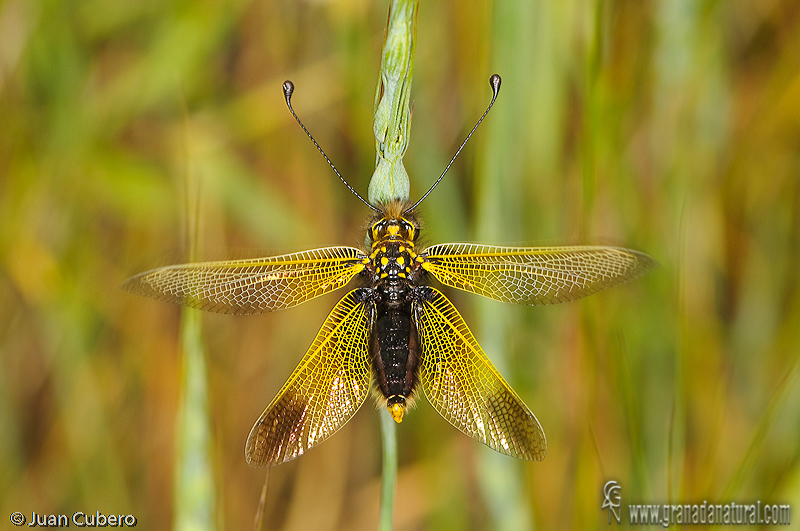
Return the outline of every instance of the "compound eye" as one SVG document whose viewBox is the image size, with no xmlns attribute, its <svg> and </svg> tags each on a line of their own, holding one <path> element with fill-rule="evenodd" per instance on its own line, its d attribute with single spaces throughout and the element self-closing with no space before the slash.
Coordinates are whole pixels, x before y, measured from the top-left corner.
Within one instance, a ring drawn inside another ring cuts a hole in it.
<svg viewBox="0 0 800 531">
<path fill-rule="evenodd" d="M 376 241 L 380 239 L 381 221 L 378 221 L 373 224 L 370 229 L 370 234 L 373 241 Z"/>
<path fill-rule="evenodd" d="M 385 238 L 387 229 L 387 219 L 382 219 L 373 224 L 372 229 L 372 235 L 373 241 L 376 241 Z"/>
<path fill-rule="evenodd" d="M 412 241 L 416 241 L 418 237 L 419 233 L 419 228 L 415 226 L 411 223 L 403 219 L 403 224 L 404 224 L 403 228 L 405 232 Z"/>
</svg>

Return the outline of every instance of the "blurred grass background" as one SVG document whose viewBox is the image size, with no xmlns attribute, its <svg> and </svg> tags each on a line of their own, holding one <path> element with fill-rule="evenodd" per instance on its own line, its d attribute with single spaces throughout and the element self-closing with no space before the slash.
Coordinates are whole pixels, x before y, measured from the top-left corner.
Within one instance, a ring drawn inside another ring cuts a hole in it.
<svg viewBox="0 0 800 531">
<path fill-rule="evenodd" d="M 498 456 L 449 427 L 424 401 L 401 425 L 396 529 L 606 528 L 608 514 L 600 511 L 602 486 L 610 478 L 621 483 L 623 503 L 752 500 L 800 504 L 800 88 L 800 8 L 790 0 L 542 1 L 421 1 L 411 143 L 405 160 L 415 198 L 436 178 L 491 96 L 486 82 L 491 72 L 503 75 L 503 89 L 494 110 L 442 184 L 421 208 L 428 243 L 464 240 L 503 244 L 599 243 L 629 246 L 652 254 L 662 266 L 644 279 L 568 306 L 531 308 L 507 306 L 457 292 L 451 294 L 486 351 L 541 421 L 549 440 L 548 456 L 538 464 Z M 190 171 L 200 182 L 200 257 L 214 259 L 277 253 L 338 244 L 361 245 L 366 209 L 341 185 L 285 109 L 280 83 L 295 81 L 294 107 L 345 176 L 363 194 L 373 168 L 372 107 L 387 5 L 368 1 L 3 1 L 0 5 L 0 505 L 3 512 L 135 514 L 144 529 L 169 529 L 173 519 L 174 432 L 180 382 L 180 309 L 127 295 L 116 288 L 129 274 L 186 259 L 184 175 Z M 249 428 L 294 368 L 339 294 L 285 312 L 249 318 L 203 314 L 218 529 L 251 529 L 264 475 L 247 467 L 242 452 Z M 372 529 L 377 525 L 380 482 L 379 420 L 370 404 L 337 435 L 302 458 L 272 470 L 264 529 Z"/>
</svg>

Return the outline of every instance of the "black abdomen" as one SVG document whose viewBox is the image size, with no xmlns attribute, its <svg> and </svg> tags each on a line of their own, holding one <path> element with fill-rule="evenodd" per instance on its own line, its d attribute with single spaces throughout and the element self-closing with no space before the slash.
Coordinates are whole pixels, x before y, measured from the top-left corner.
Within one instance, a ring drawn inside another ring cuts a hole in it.
<svg viewBox="0 0 800 531">
<path fill-rule="evenodd" d="M 417 336 L 412 324 L 410 314 L 405 307 L 388 309 L 384 308 L 379 309 L 371 343 L 371 347 L 378 385 L 383 395 L 388 400 L 390 405 L 394 403 L 405 403 L 405 399 L 411 395 L 414 383 L 414 373 L 417 362 Z"/>
<path fill-rule="evenodd" d="M 376 329 L 386 378 L 386 393 L 387 398 L 394 395 L 404 395 L 409 351 L 408 344 L 411 324 L 409 316 L 398 310 L 389 310 L 383 316 L 379 318 Z"/>
</svg>

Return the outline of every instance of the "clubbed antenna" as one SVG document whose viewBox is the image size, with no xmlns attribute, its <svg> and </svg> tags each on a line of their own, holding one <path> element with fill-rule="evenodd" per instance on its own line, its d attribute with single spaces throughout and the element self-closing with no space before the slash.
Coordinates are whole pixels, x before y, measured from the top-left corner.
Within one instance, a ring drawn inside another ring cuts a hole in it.
<svg viewBox="0 0 800 531">
<path fill-rule="evenodd" d="M 405 211 L 404 214 L 413 210 L 428 196 L 439 183 L 450 168 L 468 141 L 491 109 L 499 93 L 501 82 L 501 76 L 494 74 L 488 79 L 493 92 L 492 100 L 476 124 L 472 129 L 451 160 L 443 172 L 437 180 L 421 198 L 412 206 Z"/>
<path fill-rule="evenodd" d="M 372 205 L 356 192 L 353 188 L 342 176 L 331 161 L 306 128 L 293 109 L 291 103 L 291 99 L 294 89 L 294 84 L 288 80 L 283 83 L 283 90 L 285 99 L 288 107 L 291 113 L 297 122 L 313 143 L 325 159 L 336 174 L 352 193 L 366 205 L 376 212 L 380 212 L 380 210 Z"/>
</svg>

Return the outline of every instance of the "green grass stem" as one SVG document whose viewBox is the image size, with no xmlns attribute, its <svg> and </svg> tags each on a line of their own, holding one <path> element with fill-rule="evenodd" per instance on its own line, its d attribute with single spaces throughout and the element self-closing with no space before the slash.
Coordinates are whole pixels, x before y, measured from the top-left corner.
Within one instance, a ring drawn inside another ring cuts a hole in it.
<svg viewBox="0 0 800 531">
<path fill-rule="evenodd" d="M 181 400 L 176 423 L 176 436 L 177 444 L 175 466 L 175 506 L 174 529 L 180 531 L 205 531 L 214 529 L 215 495 L 213 472 L 210 456 L 211 448 L 210 428 L 208 418 L 208 392 L 205 356 L 201 331 L 201 317 L 198 310 L 183 309 L 181 323 L 181 337 L 183 361 Z"/>
<path fill-rule="evenodd" d="M 174 479 L 174 530 L 179 531 L 210 531 L 215 529 L 215 491 L 214 474 L 211 459 L 211 430 L 209 416 L 208 378 L 202 334 L 202 320 L 199 310 L 184 308 L 181 315 L 180 331 L 182 364 L 180 396 L 175 429 L 176 449 Z M 183 136 L 183 156 L 186 162 L 184 195 L 185 236 L 188 243 L 189 261 L 198 260 L 200 216 L 200 201 L 201 187 L 193 171 L 188 146 L 187 111 L 184 105 Z"/>
<path fill-rule="evenodd" d="M 382 55 L 381 68 L 376 92 L 374 114 L 374 131 L 376 142 L 376 167 L 370 181 L 368 192 L 369 201 L 374 204 L 385 202 L 395 199 L 408 200 L 410 187 L 409 179 L 402 160 L 409 142 L 411 117 L 410 96 L 412 81 L 416 38 L 417 0 L 392 0 Z"/>
<path fill-rule="evenodd" d="M 408 175 L 402 161 L 409 141 L 411 112 L 409 101 L 412 81 L 416 34 L 417 0 L 391 0 L 389 15 L 374 108 L 374 132 L 376 140 L 376 167 L 369 184 L 368 197 L 372 205 L 396 199 L 408 200 L 410 187 Z M 382 484 L 379 526 L 380 531 L 392 530 L 393 510 L 397 472 L 397 447 L 395 423 L 387 411 L 382 411 L 381 416 L 382 454 Z"/>
<path fill-rule="evenodd" d="M 379 527 L 379 531 L 390 531 L 392 528 L 393 510 L 397 478 L 398 456 L 396 434 L 396 424 L 387 410 L 383 410 L 380 414 L 381 422 L 382 446 L 382 483 Z"/>
</svg>

